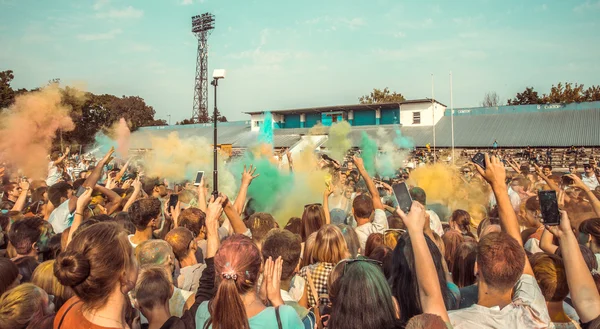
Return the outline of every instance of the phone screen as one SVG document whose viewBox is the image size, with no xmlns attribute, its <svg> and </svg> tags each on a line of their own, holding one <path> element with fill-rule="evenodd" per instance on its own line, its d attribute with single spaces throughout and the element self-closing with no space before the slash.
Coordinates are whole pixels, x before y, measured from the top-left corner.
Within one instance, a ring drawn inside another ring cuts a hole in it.
<svg viewBox="0 0 600 329">
<path fill-rule="evenodd" d="M 171 194 L 169 198 L 169 210 L 171 207 L 174 208 L 177 206 L 178 200 L 178 195 L 176 194 Z"/>
<path fill-rule="evenodd" d="M 548 191 L 540 191 L 538 192 L 542 217 L 545 225 L 558 225 L 560 222 L 560 216 L 557 199 L 556 193 L 553 189 Z"/>
<path fill-rule="evenodd" d="M 394 192 L 398 205 L 400 208 L 404 213 L 408 213 L 410 210 L 412 203 L 412 199 L 409 192 L 407 185 L 404 182 L 399 184 L 393 185 L 393 188 Z"/>
<path fill-rule="evenodd" d="M 486 168 L 485 159 L 485 155 L 482 153 L 480 152 L 476 154 L 475 155 L 472 159 L 472 162 L 479 165 L 481 168 L 485 170 Z"/>
<path fill-rule="evenodd" d="M 86 188 L 82 185 L 77 189 L 76 193 L 76 197 L 80 197 L 82 195 L 86 192 Z"/>
<path fill-rule="evenodd" d="M 204 171 L 198 171 L 197 174 L 195 181 L 194 186 L 199 186 L 203 177 L 204 173 Z"/>
</svg>

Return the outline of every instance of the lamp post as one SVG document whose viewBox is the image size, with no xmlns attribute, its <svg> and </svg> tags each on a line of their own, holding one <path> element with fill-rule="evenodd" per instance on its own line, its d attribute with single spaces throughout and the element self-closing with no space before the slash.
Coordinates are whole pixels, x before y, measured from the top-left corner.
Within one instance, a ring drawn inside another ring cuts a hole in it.
<svg viewBox="0 0 600 329">
<path fill-rule="evenodd" d="M 215 69 L 213 72 L 213 79 L 211 84 L 214 88 L 214 100 L 213 123 L 214 134 L 213 137 L 213 194 L 215 200 L 218 196 L 218 165 L 217 134 L 217 124 L 218 118 L 217 95 L 218 79 L 225 79 L 225 70 L 221 69 Z"/>
</svg>

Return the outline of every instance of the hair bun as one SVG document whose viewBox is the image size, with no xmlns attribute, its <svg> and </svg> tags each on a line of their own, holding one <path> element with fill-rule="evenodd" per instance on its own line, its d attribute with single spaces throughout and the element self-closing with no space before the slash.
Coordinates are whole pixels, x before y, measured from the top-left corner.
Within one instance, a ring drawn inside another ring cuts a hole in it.
<svg viewBox="0 0 600 329">
<path fill-rule="evenodd" d="M 84 282 L 88 277 L 90 273 L 90 263 L 82 254 L 71 251 L 65 251 L 59 255 L 55 263 L 54 273 L 60 283 L 65 286 L 74 287 Z"/>
</svg>

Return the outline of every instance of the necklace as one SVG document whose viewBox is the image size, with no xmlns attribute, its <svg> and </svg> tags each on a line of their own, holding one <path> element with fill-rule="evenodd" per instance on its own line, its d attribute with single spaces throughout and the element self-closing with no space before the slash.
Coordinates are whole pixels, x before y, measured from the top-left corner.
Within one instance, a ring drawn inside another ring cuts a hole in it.
<svg viewBox="0 0 600 329">
<path fill-rule="evenodd" d="M 120 326 L 124 328 L 126 327 L 121 321 L 117 320 L 94 313 L 93 315 L 91 314 L 94 318 L 97 317 L 112 321 L 119 324 Z"/>
</svg>

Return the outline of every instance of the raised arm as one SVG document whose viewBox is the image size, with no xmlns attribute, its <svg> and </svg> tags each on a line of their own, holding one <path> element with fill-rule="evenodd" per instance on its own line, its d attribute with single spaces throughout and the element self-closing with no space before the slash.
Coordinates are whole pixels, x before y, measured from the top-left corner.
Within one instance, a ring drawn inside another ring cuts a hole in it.
<svg viewBox="0 0 600 329">
<path fill-rule="evenodd" d="M 326 224 L 330 224 L 331 223 L 331 219 L 329 207 L 329 198 L 333 191 L 331 184 L 328 184 L 326 188 L 323 195 L 323 209 L 325 214 Z"/>
<path fill-rule="evenodd" d="M 62 163 L 68 156 L 70 152 L 70 148 L 68 146 L 65 150 L 65 153 L 60 158 L 55 161 L 54 160 L 54 165 L 57 165 Z"/>
<path fill-rule="evenodd" d="M 72 239 L 74 233 L 80 225 L 83 220 L 83 214 L 86 208 L 91 201 L 92 195 L 93 190 L 90 188 L 86 188 L 86 190 L 77 200 L 76 210 L 74 218 L 72 224 L 70 228 L 68 237 L 67 242 L 67 246 Z"/>
<path fill-rule="evenodd" d="M 134 190 L 132 194 L 123 208 L 123 211 L 128 211 L 128 210 L 131 206 L 137 199 L 141 192 L 142 188 L 142 184 L 138 176 L 132 184 L 134 188 Z"/>
<path fill-rule="evenodd" d="M 82 185 L 84 188 L 88 188 L 88 187 L 93 189 L 96 185 L 102 174 L 103 168 L 112 158 L 112 154 L 114 153 L 114 147 L 109 150 L 109 151 L 104 157 L 103 159 L 99 161 L 99 162 L 90 175 L 85 181 Z M 77 196 L 72 196 L 69 201 L 69 209 L 70 213 L 76 210 Z"/>
<path fill-rule="evenodd" d="M 366 170 L 362 158 L 353 155 L 353 161 L 357 169 L 364 180 L 366 184 L 368 190 L 372 198 L 373 202 L 374 209 L 379 209 L 383 210 L 384 207 L 377 189 L 373 181 Z"/>
<path fill-rule="evenodd" d="M 26 182 L 21 182 L 19 185 L 22 189 L 21 193 L 18 198 L 13 207 L 11 210 L 13 211 L 17 211 L 21 212 L 23 209 L 27 200 L 27 196 L 30 186 L 29 182 L 24 181 Z"/>
<path fill-rule="evenodd" d="M 545 229 L 542 234 L 540 240 L 539 247 L 545 252 L 551 254 L 555 254 L 557 249 L 558 249 L 558 246 L 554 245 L 553 242 L 553 234 L 551 233 L 546 229 Z"/>
<path fill-rule="evenodd" d="M 131 159 L 128 159 L 124 166 L 121 169 L 117 175 L 116 174 L 115 181 L 119 182 L 124 175 L 128 168 L 130 164 Z"/>
<path fill-rule="evenodd" d="M 100 192 L 106 196 L 109 202 L 106 205 L 107 214 L 110 215 L 117 211 L 120 206 L 122 199 L 122 197 L 112 190 L 107 188 L 100 185 L 96 185 L 94 189 Z"/>
<path fill-rule="evenodd" d="M 476 169 L 481 175 L 491 186 L 497 202 L 502 229 L 509 235 L 515 239 L 523 247 L 523 242 L 520 233 L 519 225 L 516 214 L 511 204 L 508 194 L 508 190 L 506 184 L 506 173 L 503 163 L 499 161 L 497 157 L 493 156 L 490 158 L 488 154 L 485 155 L 486 168 L 485 170 L 476 163 Z M 529 261 L 526 259 L 525 263 L 524 274 L 534 275 Z"/>
<path fill-rule="evenodd" d="M 444 322 L 449 322 L 448 314 L 445 305 L 437 272 L 423 232 L 426 219 L 424 206 L 417 202 L 413 202 L 409 214 L 404 214 L 398 207 L 397 212 L 401 217 L 407 228 L 414 254 L 416 274 L 419 290 L 419 296 L 423 312 L 437 315 L 441 317 Z"/>
<path fill-rule="evenodd" d="M 240 188 L 238 194 L 236 198 L 233 206 L 236 211 L 240 214 L 242 213 L 245 201 L 246 201 L 247 193 L 249 187 L 253 179 L 257 178 L 260 174 L 255 175 L 256 169 L 251 164 L 248 170 L 244 164 L 244 170 L 242 174 L 242 178 Z"/>
<path fill-rule="evenodd" d="M 582 323 L 590 322 L 600 316 L 600 296 L 593 278 L 584 260 L 579 247 L 577 239 L 572 231 L 570 221 L 565 211 L 561 211 L 561 221 L 559 226 L 547 226 L 548 230 L 558 237 L 568 283 L 571 299 Z"/>
<path fill-rule="evenodd" d="M 206 213 L 207 209 L 207 200 L 205 192 L 205 188 L 204 183 L 205 181 L 203 176 L 200 182 L 200 185 L 197 186 L 198 204 L 198 208 L 201 210 Z"/>
<path fill-rule="evenodd" d="M 586 195 L 593 209 L 597 216 L 600 216 L 600 201 L 595 195 L 582 181 L 578 176 L 573 174 L 570 174 L 566 176 L 570 178 L 574 181 L 573 185 L 578 188 L 582 189 Z"/>
<path fill-rule="evenodd" d="M 229 220 L 234 232 L 237 234 L 247 234 L 248 229 L 242 220 L 239 214 L 227 197 L 221 194 L 219 199 L 223 200 L 225 204 L 223 209 L 226 215 Z"/>
</svg>

